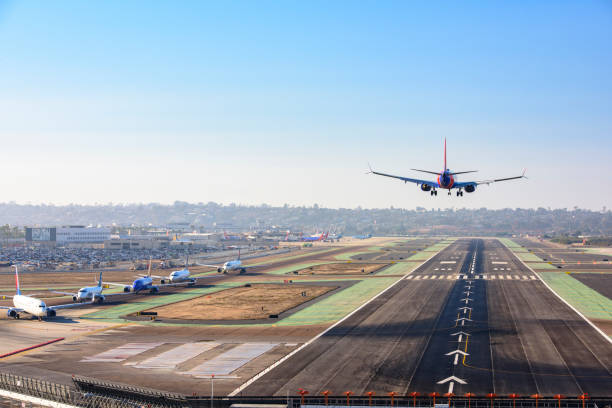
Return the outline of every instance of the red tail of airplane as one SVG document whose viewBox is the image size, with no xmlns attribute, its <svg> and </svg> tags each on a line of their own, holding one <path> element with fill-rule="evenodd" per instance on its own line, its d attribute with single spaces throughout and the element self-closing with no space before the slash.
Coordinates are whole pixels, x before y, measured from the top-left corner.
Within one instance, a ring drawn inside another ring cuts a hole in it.
<svg viewBox="0 0 612 408">
<path fill-rule="evenodd" d="M 447 162 L 446 145 L 446 139 L 445 137 L 444 144 L 444 172 L 446 172 L 447 168 Z"/>
</svg>

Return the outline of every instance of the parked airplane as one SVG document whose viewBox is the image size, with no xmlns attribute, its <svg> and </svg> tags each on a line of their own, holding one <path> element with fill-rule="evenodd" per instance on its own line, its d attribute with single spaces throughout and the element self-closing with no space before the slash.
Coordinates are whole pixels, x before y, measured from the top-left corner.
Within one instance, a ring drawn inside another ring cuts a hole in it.
<svg viewBox="0 0 612 408">
<path fill-rule="evenodd" d="M 147 275 L 136 275 L 140 277 L 133 281 L 132 285 L 127 285 L 119 283 L 105 282 L 106 284 L 116 286 L 121 286 L 126 293 L 130 292 L 137 293 L 148 290 L 151 293 L 155 293 L 159 292 L 159 286 L 153 284 L 153 278 L 151 275 L 151 268 L 152 264 L 150 259 L 149 262 L 148 271 Z"/>
<path fill-rule="evenodd" d="M 179 283 L 188 282 L 189 285 L 195 284 L 196 279 L 190 276 L 190 272 L 188 268 L 189 264 L 189 258 L 187 255 L 184 269 L 174 271 L 169 274 L 169 276 L 165 277 L 156 276 L 152 275 L 151 277 L 161 279 L 161 284 L 165 284 L 166 282 L 173 283 Z"/>
<path fill-rule="evenodd" d="M 429 191 L 432 196 L 437 195 L 437 188 L 448 189 L 448 195 L 451 195 L 451 189 L 457 189 L 456 196 L 463 196 L 463 191 L 471 193 L 476 190 L 477 185 L 511 180 L 525 178 L 525 169 L 521 176 L 517 176 L 495 179 L 479 181 L 459 182 L 456 175 L 476 172 L 478 170 L 454 172 L 447 168 L 446 151 L 446 138 L 444 144 L 444 170 L 439 172 L 415 169 L 410 169 L 412 170 L 437 175 L 436 181 L 421 180 L 377 172 L 370 169 L 369 173 L 377 175 L 400 179 L 406 183 L 409 182 L 419 185 L 422 191 Z"/>
<path fill-rule="evenodd" d="M 102 276 L 102 272 L 100 272 L 99 278 L 97 286 L 87 287 L 80 288 L 77 293 L 69 293 L 57 291 L 52 291 L 55 293 L 71 296 L 74 302 L 82 302 L 89 301 L 93 303 L 103 303 L 105 299 L 105 295 L 102 294 L 103 288 Z"/>
<path fill-rule="evenodd" d="M 197 265 L 201 266 L 212 267 L 217 268 L 217 272 L 221 273 L 225 273 L 233 271 L 238 270 L 240 274 L 246 273 L 247 269 L 251 269 L 267 267 L 269 265 L 253 265 L 251 266 L 247 265 L 243 265 L 240 256 L 240 250 L 238 250 L 238 255 L 237 259 L 226 262 L 221 265 L 199 264 Z"/>
<path fill-rule="evenodd" d="M 353 238 L 358 239 L 362 239 L 360 240 L 367 239 L 368 239 L 372 237 L 372 235 L 368 233 L 369 234 L 359 235 L 353 236 Z"/>
<path fill-rule="evenodd" d="M 327 240 L 328 233 L 322 233 L 321 235 L 317 234 L 310 236 L 305 237 L 301 237 L 301 241 L 309 242 L 324 241 L 326 238 Z"/>
<path fill-rule="evenodd" d="M 56 317 L 56 310 L 75 306 L 75 304 L 60 305 L 54 306 L 46 306 L 45 302 L 40 299 L 36 298 L 32 295 L 22 295 L 20 289 L 18 270 L 18 266 L 14 265 L 15 270 L 16 294 L 12 298 L 14 307 L 0 306 L 0 309 L 7 309 L 7 316 L 12 317 L 15 319 L 20 319 L 20 314 L 24 312 L 36 317 L 40 320 L 44 317 Z"/>
</svg>

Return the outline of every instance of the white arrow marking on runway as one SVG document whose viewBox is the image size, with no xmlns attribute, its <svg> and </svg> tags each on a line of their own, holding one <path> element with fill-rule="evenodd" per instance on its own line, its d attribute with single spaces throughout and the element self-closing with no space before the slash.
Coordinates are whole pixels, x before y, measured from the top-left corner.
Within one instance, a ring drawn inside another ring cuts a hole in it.
<svg viewBox="0 0 612 408">
<path fill-rule="evenodd" d="M 458 350 L 455 350 L 445 354 L 445 355 L 449 356 L 457 354 L 460 354 L 464 356 L 468 356 L 469 354 L 461 350 L 457 349 Z"/>
<path fill-rule="evenodd" d="M 467 290 L 469 291 L 467 291 L 462 292 L 468 296 L 470 295 L 471 291 Z"/>
<path fill-rule="evenodd" d="M 469 336 L 470 334 L 463 331 L 461 331 L 451 334 L 451 336 L 464 335 Z"/>
<path fill-rule="evenodd" d="M 467 384 L 467 382 L 466 381 L 461 379 L 454 376 L 452 376 L 445 379 L 438 381 L 437 384 L 443 384 L 449 381 L 454 381 L 460 384 Z"/>
<path fill-rule="evenodd" d="M 464 310 L 469 309 L 467 310 L 472 310 L 472 308 L 465 306 L 461 307 L 460 307 L 456 310 Z"/>
<path fill-rule="evenodd" d="M 474 299 L 468 298 L 464 298 L 459 300 L 464 301 L 465 301 L 466 305 L 468 302 L 468 301 L 472 301 Z"/>
</svg>

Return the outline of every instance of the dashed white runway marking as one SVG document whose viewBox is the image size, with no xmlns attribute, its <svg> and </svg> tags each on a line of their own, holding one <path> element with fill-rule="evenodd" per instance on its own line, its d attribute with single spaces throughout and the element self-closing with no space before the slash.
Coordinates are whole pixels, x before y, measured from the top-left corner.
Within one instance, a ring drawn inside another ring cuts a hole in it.
<svg viewBox="0 0 612 408">
<path fill-rule="evenodd" d="M 134 356 L 164 344 L 165 343 L 160 342 L 156 343 L 127 343 L 122 346 L 114 348 L 93 356 L 88 356 L 81 360 L 83 362 L 120 362 Z"/>
<path fill-rule="evenodd" d="M 182 363 L 195 357 L 200 354 L 213 348 L 219 345 L 219 343 L 209 342 L 199 342 L 195 343 L 186 343 L 148 359 L 134 365 L 135 368 L 160 369 L 172 369 Z"/>
<path fill-rule="evenodd" d="M 208 377 L 213 374 L 216 375 L 228 375 L 246 364 L 250 361 L 276 347 L 278 343 L 245 343 L 237 346 L 203 363 L 182 374 L 186 374 L 196 376 L 204 376 Z"/>
</svg>

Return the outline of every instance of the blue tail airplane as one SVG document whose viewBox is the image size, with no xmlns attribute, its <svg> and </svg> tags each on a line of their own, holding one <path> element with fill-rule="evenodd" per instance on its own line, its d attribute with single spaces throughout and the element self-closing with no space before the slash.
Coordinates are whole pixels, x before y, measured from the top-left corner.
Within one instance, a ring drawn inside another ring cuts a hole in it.
<svg viewBox="0 0 612 408">
<path fill-rule="evenodd" d="M 516 176 L 489 180 L 477 181 L 459 182 L 456 176 L 460 174 L 472 173 L 478 170 L 454 172 L 447 168 L 446 151 L 446 138 L 444 144 L 444 170 L 440 172 L 416 169 L 410 170 L 437 175 L 436 181 L 432 181 L 410 178 L 377 172 L 370 167 L 369 173 L 398 179 L 404 181 L 405 183 L 410 182 L 419 185 L 422 191 L 429 191 L 432 196 L 437 195 L 437 188 L 448 190 L 448 195 L 451 195 L 451 189 L 457 189 L 456 196 L 463 196 L 463 191 L 470 193 L 474 192 L 479 184 L 490 184 L 496 182 L 525 178 L 525 169 L 521 176 Z"/>
</svg>

